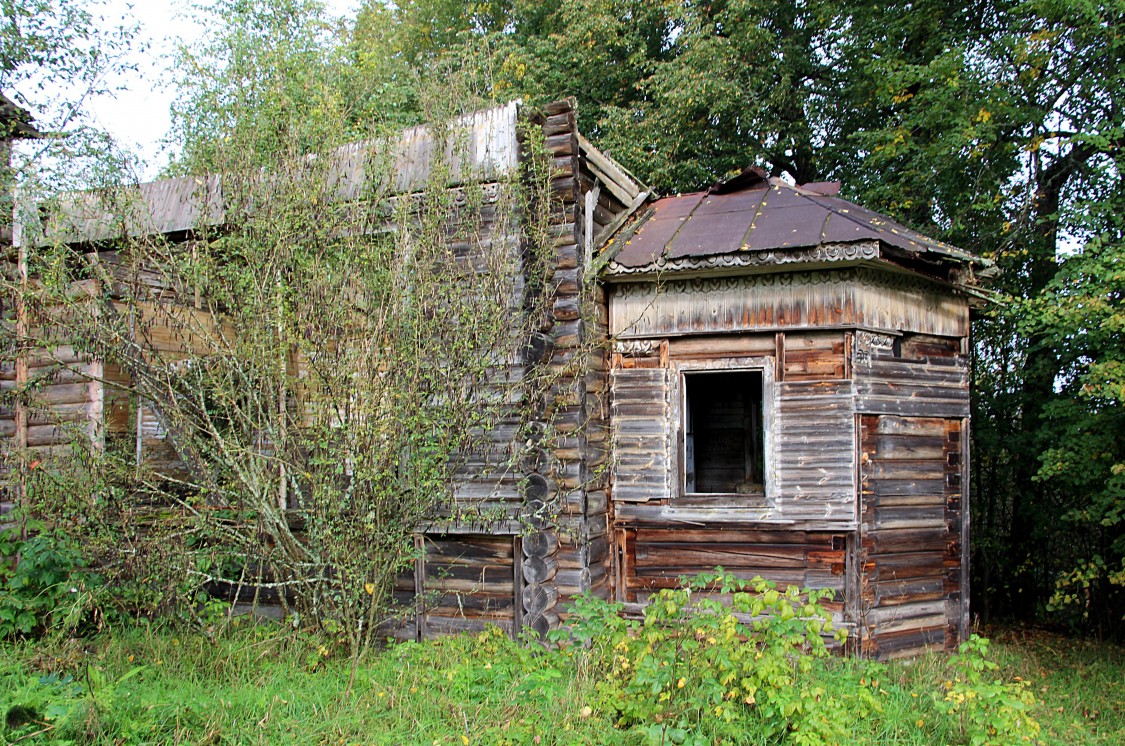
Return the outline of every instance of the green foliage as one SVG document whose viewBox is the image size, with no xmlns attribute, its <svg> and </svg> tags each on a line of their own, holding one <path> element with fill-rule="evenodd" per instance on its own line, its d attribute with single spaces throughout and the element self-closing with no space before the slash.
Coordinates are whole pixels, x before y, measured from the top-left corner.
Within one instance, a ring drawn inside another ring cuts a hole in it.
<svg viewBox="0 0 1125 746">
<path fill-rule="evenodd" d="M 1016 743 L 1034 743 L 1040 731 L 1039 723 L 1031 716 L 1030 711 L 1036 700 L 1026 681 L 1016 681 L 1008 683 L 992 678 L 999 664 L 987 658 L 989 641 L 974 634 L 960 646 L 958 655 L 953 658 L 952 665 L 958 675 L 944 683 L 945 692 L 932 694 L 936 710 L 955 721 L 964 741 L 975 746 L 1000 746 Z"/>
<path fill-rule="evenodd" d="M 82 640 L 59 638 L 0 646 L 0 715 L 7 715 L 19 703 L 40 722 L 0 723 L 0 741 L 55 725 L 30 741 L 45 743 L 81 742 L 95 744 L 223 741 L 313 744 L 332 742 L 386 744 L 522 744 L 645 744 L 649 737 L 641 730 L 615 728 L 613 707 L 602 708 L 599 684 L 613 664 L 596 647 L 579 644 L 560 647 L 524 646 L 497 629 L 367 651 L 355 668 L 345 655 L 329 654 L 312 670 L 303 661 L 327 641 L 281 626 L 235 617 L 223 635 L 210 638 L 182 628 L 122 628 Z M 982 723 L 1000 714 L 1004 698 L 1035 691 L 1035 701 L 1019 716 L 1040 722 L 1039 742 L 1097 746 L 1120 743 L 1125 733 L 1125 715 L 1119 706 L 1125 691 L 1125 649 L 1028 630 L 1014 630 L 998 635 L 985 653 L 977 642 L 961 657 L 935 653 L 913 660 L 882 663 L 835 656 L 813 658 L 809 679 L 847 707 L 840 720 L 845 733 L 835 742 L 876 746 L 890 743 L 917 746 L 971 743 L 970 723 L 963 719 L 964 707 L 946 714 L 939 706 L 960 677 L 964 692 L 1009 687 L 995 698 L 977 696 Z M 791 743 L 790 735 L 768 740 L 749 730 L 735 736 L 734 743 Z M 45 715 L 67 714 L 69 735 Z M 1023 743 L 1018 732 L 1005 743 Z M 96 719 L 89 718 L 93 702 L 98 706 Z"/>
<path fill-rule="evenodd" d="M 135 667 L 112 681 L 99 666 L 87 665 L 79 680 L 70 675 L 47 674 L 31 678 L 22 686 L 0 698 L 0 707 L 4 713 L 6 732 L 10 742 L 44 735 L 51 744 L 63 744 L 96 742 L 111 733 L 118 742 L 130 742 L 136 734 L 137 722 L 128 717 L 122 717 L 119 699 L 123 685 L 141 673 L 145 667 Z"/>
<path fill-rule="evenodd" d="M 97 183 L 97 175 L 119 166 L 119 151 L 89 118 L 88 100 L 109 92 L 117 75 L 129 71 L 126 54 L 137 46 L 135 24 L 106 17 L 104 0 L 5 0 L 0 27 L 0 91 L 30 114 L 31 125 L 40 132 L 66 136 L 23 141 L 0 164 L 0 205 L 7 216 L 12 212 L 10 189 L 15 185 L 30 190 Z"/>
<path fill-rule="evenodd" d="M 55 626 L 72 632 L 83 620 L 90 607 L 91 588 L 98 589 L 100 578 L 86 570 L 85 561 L 74 542 L 61 534 L 40 532 L 21 540 L 19 527 L 10 527 L 0 532 L 0 638 L 24 637 L 38 635 Z"/>
<path fill-rule="evenodd" d="M 644 733 L 648 743 L 737 743 L 749 738 L 765 740 L 785 738 L 796 744 L 838 743 L 844 736 L 847 709 L 877 707 L 869 693 L 861 689 L 855 697 L 830 694 L 812 676 L 816 660 L 828 655 L 822 635 L 833 633 L 830 614 L 818 603 L 826 594 L 792 587 L 783 592 L 760 578 L 747 583 L 720 571 L 700 576 L 681 588 L 660 590 L 646 605 L 643 622 L 627 621 L 620 616 L 620 605 L 585 597 L 573 609 L 573 629 L 555 636 L 589 644 L 599 673 L 599 703 L 617 727 Z"/>
<path fill-rule="evenodd" d="M 231 164 L 232 153 L 238 153 L 238 160 L 269 167 L 288 152 L 308 153 L 323 147 L 326 141 L 347 142 L 369 136 L 368 123 L 356 121 L 363 92 L 347 89 L 355 80 L 341 58 L 339 28 L 319 0 L 283 0 L 265 3 L 240 0 L 218 0 L 199 13 L 204 26 L 209 29 L 207 38 L 195 48 L 182 50 L 176 67 L 182 94 L 173 108 L 173 138 L 183 146 L 172 172 L 214 173 Z"/>
</svg>

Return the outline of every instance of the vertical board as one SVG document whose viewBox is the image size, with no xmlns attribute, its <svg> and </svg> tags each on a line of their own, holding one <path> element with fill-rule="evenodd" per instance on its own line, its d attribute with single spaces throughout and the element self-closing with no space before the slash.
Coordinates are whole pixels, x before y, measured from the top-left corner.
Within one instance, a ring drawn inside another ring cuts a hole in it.
<svg viewBox="0 0 1125 746">
<path fill-rule="evenodd" d="M 862 653 L 882 659 L 916 655 L 930 649 L 953 649 L 960 640 L 962 544 L 961 529 L 961 455 L 962 425 L 959 419 L 867 415 L 861 418 L 862 460 L 861 558 L 863 567 L 861 617 Z"/>
<path fill-rule="evenodd" d="M 617 501 L 640 502 L 669 497 L 672 464 L 670 434 L 669 371 L 665 368 L 634 368 L 616 367 L 611 374 L 614 458 L 613 465 L 613 499 Z"/>
</svg>

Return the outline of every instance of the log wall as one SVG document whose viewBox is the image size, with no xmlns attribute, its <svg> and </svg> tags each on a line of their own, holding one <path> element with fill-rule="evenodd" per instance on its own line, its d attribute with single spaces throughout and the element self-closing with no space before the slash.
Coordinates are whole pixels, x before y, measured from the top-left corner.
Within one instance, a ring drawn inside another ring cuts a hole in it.
<svg viewBox="0 0 1125 746">
<path fill-rule="evenodd" d="M 523 627 L 544 633 L 559 623 L 564 600 L 586 590 L 609 595 L 611 561 L 606 462 L 608 449 L 608 368 L 604 350 L 589 341 L 605 339 L 609 311 L 604 289 L 596 287 L 590 270 L 595 240 L 620 221 L 627 204 L 638 205 L 645 197 L 629 176 L 578 136 L 573 99 L 546 106 L 531 122 L 542 127 L 552 170 L 548 210 L 549 275 L 544 287 L 546 311 L 524 354 L 497 366 L 495 386 L 506 397 L 530 376 L 548 376 L 552 384 L 549 395 L 536 403 L 513 397 L 511 415 L 488 434 L 489 443 L 467 457 L 454 479 L 454 517 L 435 514 L 433 525 L 420 527 L 418 571 L 400 579 L 396 593 L 411 606 L 415 636 L 499 623 L 514 634 Z M 28 430 L 34 448 L 56 445 L 58 420 L 81 422 L 114 440 L 114 446 L 136 451 L 136 458 L 168 476 L 179 476 L 183 468 L 153 407 L 124 393 L 104 392 L 75 372 L 53 375 L 45 419 Z M 136 196 L 137 216 L 125 227 L 130 234 L 161 233 L 179 237 L 200 224 L 221 225 L 225 206 L 220 184 L 208 181 L 201 190 L 182 180 L 144 186 Z M 474 131 L 469 162 L 485 170 L 484 193 L 502 196 L 500 177 L 529 164 L 513 105 L 465 120 Z M 168 291 L 169 305 L 151 309 L 168 317 L 167 324 L 156 323 L 143 343 L 173 357 L 200 342 L 191 335 L 200 322 L 190 296 Z M 106 207 L 94 199 L 76 201 L 71 222 L 56 226 L 56 236 L 96 242 L 114 236 Z M 435 154 L 425 131 L 411 130 L 398 145 L 402 193 L 422 182 Z M 515 252 L 524 250 L 532 238 L 521 226 L 497 223 L 498 212 L 486 203 L 476 221 L 492 241 L 506 241 Z M 341 176 L 342 196 L 353 197 L 367 151 L 342 152 Z M 529 285 L 521 281 L 512 304 L 516 314 L 538 307 L 535 300 L 521 297 Z M 124 372 L 111 364 L 98 374 L 112 383 L 129 384 Z M 516 464 L 512 457 L 523 450 L 529 431 L 537 445 Z M 0 411 L 0 437 L 7 436 L 13 414 Z M 0 386 L 15 387 L 14 372 L 0 370 Z M 113 268 L 115 252 L 105 249 L 94 257 Z M 163 288 L 160 276 L 150 271 L 141 278 L 157 289 Z M 534 410 L 530 422 L 523 412 L 529 405 Z M 459 187 L 456 167 L 451 188 Z"/>
<path fill-rule="evenodd" d="M 431 534 L 418 536 L 414 566 L 399 576 L 394 591 L 395 615 L 386 625 L 388 633 L 400 639 L 427 639 L 443 634 L 462 631 L 479 632 L 491 623 L 510 633 L 518 626 L 517 603 L 522 584 L 519 575 L 521 568 L 515 560 L 520 554 L 520 538 L 511 536 Z"/>
<path fill-rule="evenodd" d="M 855 345 L 854 366 L 861 435 L 861 522 L 856 560 L 861 567 L 862 597 L 856 610 L 862 630 L 860 646 L 865 655 L 882 658 L 912 656 L 929 649 L 951 650 L 968 635 L 968 505 L 965 474 L 968 458 L 969 378 L 967 339 L 908 334 L 899 336 L 859 331 Z"/>
<path fill-rule="evenodd" d="M 952 649 L 967 633 L 966 497 L 963 492 L 968 420 L 967 301 L 934 284 L 886 277 L 870 269 L 782 275 L 666 280 L 658 288 L 629 280 L 611 287 L 611 328 L 616 333 L 616 354 L 611 358 L 612 500 L 614 511 L 617 598 L 627 604 L 642 603 L 652 592 L 719 565 L 746 579 L 758 575 L 776 582 L 832 590 L 836 620 L 852 628 L 851 649 L 878 658 L 913 655 L 933 647 Z M 758 369 L 764 372 L 767 480 L 761 491 L 732 495 L 694 495 L 684 491 L 683 376 L 696 370 Z"/>
</svg>

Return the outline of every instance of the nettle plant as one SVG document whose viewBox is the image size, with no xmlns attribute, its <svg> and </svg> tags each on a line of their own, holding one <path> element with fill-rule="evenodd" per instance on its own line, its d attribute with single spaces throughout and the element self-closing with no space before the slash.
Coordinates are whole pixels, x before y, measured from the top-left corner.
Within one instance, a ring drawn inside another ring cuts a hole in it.
<svg viewBox="0 0 1125 746">
<path fill-rule="evenodd" d="M 602 666 L 599 709 L 609 714 L 617 727 L 642 732 L 649 742 L 682 744 L 741 743 L 752 737 L 767 740 L 785 737 L 791 743 L 810 744 L 837 743 L 846 735 L 847 712 L 844 702 L 829 693 L 811 677 L 816 661 L 829 655 L 824 636 L 842 641 L 845 631 L 832 629 L 831 615 L 820 603 L 831 591 L 778 590 L 775 584 L 758 578 L 745 582 L 719 570 L 701 575 L 677 588 L 658 591 L 646 605 L 642 622 L 621 617 L 622 605 L 584 596 L 574 604 L 571 629 L 555 633 L 556 640 L 588 646 L 593 664 Z"/>
<path fill-rule="evenodd" d="M 271 594 L 299 618 L 316 623 L 356 651 L 377 638 L 394 582 L 414 553 L 413 533 L 441 518 L 487 519 L 472 504 L 452 499 L 455 482 L 520 460 L 519 438 L 497 444 L 489 435 L 501 423 L 518 428 L 554 381 L 548 376 L 521 376 L 527 341 L 538 328 L 549 288 L 544 277 L 549 178 L 532 132 L 525 135 L 527 158 L 508 173 L 470 165 L 471 119 L 457 120 L 448 108 L 430 116 L 433 159 L 404 194 L 394 146 L 399 135 L 376 131 L 359 147 L 321 138 L 318 153 L 288 139 L 266 157 L 237 147 L 218 151 L 221 178 L 196 178 L 198 203 L 222 206 L 223 220 L 200 225 L 183 241 L 130 229 L 142 209 L 126 190 L 99 195 L 93 212 L 117 226 L 99 251 L 74 248 L 75 202 L 46 207 L 65 224 L 46 224 L 29 262 L 34 282 L 23 295 L 35 319 L 31 335 L 65 332 L 65 344 L 105 363 L 104 383 L 119 406 L 144 407 L 158 422 L 178 464 L 153 472 L 131 448 L 113 449 L 114 432 L 102 432 L 104 458 L 121 458 L 135 468 L 135 492 L 129 515 L 176 522 L 183 553 L 171 560 L 187 577 Z M 480 458 L 484 449 L 505 449 L 501 457 Z M 90 512 L 105 505 L 85 497 Z M 446 102 L 465 100 L 450 90 Z"/>
</svg>

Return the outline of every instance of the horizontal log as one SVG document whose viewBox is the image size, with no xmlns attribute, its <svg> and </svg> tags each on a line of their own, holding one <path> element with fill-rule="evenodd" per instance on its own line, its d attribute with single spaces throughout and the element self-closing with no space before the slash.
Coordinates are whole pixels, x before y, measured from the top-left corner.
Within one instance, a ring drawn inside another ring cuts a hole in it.
<svg viewBox="0 0 1125 746">
<path fill-rule="evenodd" d="M 947 543 L 946 532 L 942 530 L 924 529 L 920 530 L 890 530 L 872 531 L 865 533 L 863 541 L 865 547 L 873 555 L 893 553 L 906 553 L 922 551 L 944 551 Z"/>
<path fill-rule="evenodd" d="M 82 437 L 81 433 L 50 425 L 28 426 L 26 444 L 30 447 L 45 447 L 63 445 L 71 442 L 76 437 Z"/>
<path fill-rule="evenodd" d="M 943 583 L 940 579 L 928 578 L 918 578 L 909 580 L 872 583 L 869 591 L 876 606 L 883 607 L 930 601 L 944 601 L 945 592 Z"/>
<path fill-rule="evenodd" d="M 553 532 L 534 532 L 523 537 L 522 542 L 522 549 L 525 557 L 546 557 L 554 554 L 558 551 L 559 545 L 558 535 Z"/>
<path fill-rule="evenodd" d="M 535 633 L 539 639 L 546 640 L 547 634 L 559 626 L 560 620 L 558 613 L 549 612 L 541 614 L 531 614 L 525 617 L 523 621 L 524 627 Z"/>
<path fill-rule="evenodd" d="M 28 413 L 28 424 L 33 425 L 46 425 L 58 423 L 71 423 L 83 421 L 89 419 L 91 403 L 84 401 L 76 403 L 54 405 L 46 410 L 33 410 Z"/>
<path fill-rule="evenodd" d="M 474 583 L 479 583 L 483 586 L 488 585 L 511 583 L 512 575 L 512 567 L 510 563 L 501 565 L 495 564 L 477 566 L 461 564 L 451 564 L 435 563 L 427 560 L 425 564 L 427 583 L 434 581 L 457 581 L 462 584 L 458 588 L 469 587 Z M 453 588 L 450 584 L 441 587 Z"/>
<path fill-rule="evenodd" d="M 575 155 L 578 151 L 578 141 L 576 135 L 572 132 L 560 134 L 546 137 L 544 141 L 544 147 L 547 152 L 554 156 Z"/>
<path fill-rule="evenodd" d="M 525 587 L 522 593 L 523 610 L 529 614 L 542 614 L 549 611 L 557 604 L 559 597 L 559 592 L 556 587 L 540 585 L 530 585 Z"/>
<path fill-rule="evenodd" d="M 456 559 L 467 558 L 512 558 L 512 547 L 510 539 L 499 537 L 476 538 L 443 536 L 439 538 L 431 536 L 426 536 L 425 541 L 427 561 L 438 561 L 442 558 Z"/>
<path fill-rule="evenodd" d="M 465 633 L 480 633 L 492 626 L 497 626 L 507 634 L 511 634 L 511 621 L 500 619 L 487 620 L 483 619 L 469 619 L 436 615 L 427 615 L 423 623 L 423 639 L 431 640 L 452 634 Z"/>
<path fill-rule="evenodd" d="M 449 593 L 440 593 L 442 589 L 428 590 L 424 597 L 424 606 L 427 614 L 462 615 L 467 617 L 491 614 L 510 615 L 515 602 L 510 587 L 508 593 L 469 593 L 465 592 Z"/>
<path fill-rule="evenodd" d="M 529 557 L 524 560 L 523 565 L 523 576 L 526 583 L 531 584 L 541 584 L 550 581 L 555 575 L 558 570 L 558 562 L 554 558 L 548 557 Z"/>
<path fill-rule="evenodd" d="M 576 121 L 573 109 L 564 112 L 553 115 L 547 116 L 543 125 L 543 132 L 545 136 L 549 136 L 576 131 Z"/>
<path fill-rule="evenodd" d="M 54 385 L 49 385 L 35 394 L 35 399 L 47 406 L 85 402 L 89 400 L 90 396 L 89 383 L 74 383 Z"/>
<path fill-rule="evenodd" d="M 549 117 L 570 112 L 575 110 L 575 99 L 568 97 L 544 105 L 542 108 L 544 114 Z"/>
</svg>

